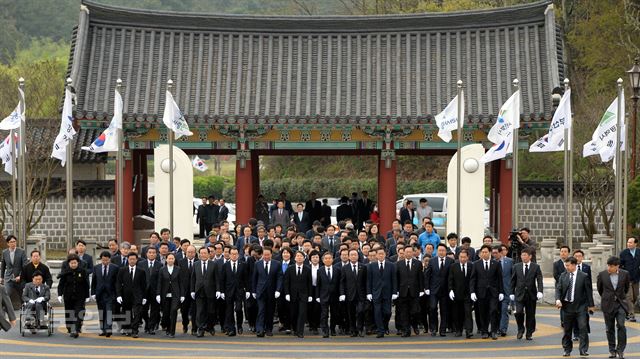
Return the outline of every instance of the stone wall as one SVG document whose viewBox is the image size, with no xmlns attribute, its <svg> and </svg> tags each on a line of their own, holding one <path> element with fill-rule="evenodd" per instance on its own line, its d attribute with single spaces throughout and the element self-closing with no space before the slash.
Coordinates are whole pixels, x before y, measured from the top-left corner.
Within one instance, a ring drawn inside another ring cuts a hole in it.
<svg viewBox="0 0 640 359">
<path fill-rule="evenodd" d="M 105 243 L 111 238 L 115 238 L 115 203 L 113 195 L 95 195 L 91 196 L 74 196 L 74 239 L 95 239 L 99 243 Z M 41 221 L 36 228 L 32 230 L 33 234 L 45 235 L 48 249 L 59 250 L 66 250 L 66 206 L 65 197 L 51 197 L 48 200 L 44 215 Z M 5 226 L 5 236 L 13 232 L 10 220 Z"/>
</svg>

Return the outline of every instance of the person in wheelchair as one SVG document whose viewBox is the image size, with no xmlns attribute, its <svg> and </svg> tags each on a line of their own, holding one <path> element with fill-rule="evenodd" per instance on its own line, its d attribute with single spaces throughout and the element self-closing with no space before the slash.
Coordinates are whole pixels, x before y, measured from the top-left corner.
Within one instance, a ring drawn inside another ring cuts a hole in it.
<svg viewBox="0 0 640 359">
<path fill-rule="evenodd" d="M 35 271 L 32 276 L 32 282 L 27 283 L 23 291 L 22 299 L 25 307 L 25 328 L 32 329 L 39 329 L 47 327 L 44 321 L 44 315 L 47 308 L 47 304 L 50 299 L 50 290 L 48 286 L 43 283 L 43 275 L 40 271 Z"/>
</svg>

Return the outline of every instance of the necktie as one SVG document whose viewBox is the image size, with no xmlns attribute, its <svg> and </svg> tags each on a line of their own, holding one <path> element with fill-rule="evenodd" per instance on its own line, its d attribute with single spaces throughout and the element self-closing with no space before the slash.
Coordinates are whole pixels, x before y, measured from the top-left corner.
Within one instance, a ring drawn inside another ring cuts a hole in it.
<svg viewBox="0 0 640 359">
<path fill-rule="evenodd" d="M 40 290 L 39 287 L 36 287 L 36 293 L 39 297 L 40 294 Z"/>
<path fill-rule="evenodd" d="M 329 240 L 330 246 L 332 253 L 334 250 L 334 244 L 333 237 L 330 237 Z"/>
<path fill-rule="evenodd" d="M 484 262 L 485 266 L 484 264 L 485 271 L 488 271 L 489 269 L 488 262 L 486 261 Z"/>
<path fill-rule="evenodd" d="M 149 268 L 153 268 L 154 262 L 155 261 L 151 261 L 149 264 Z"/>
<path fill-rule="evenodd" d="M 188 263 L 188 268 L 190 272 L 192 269 L 192 264 L 193 266 L 192 260 L 189 260 Z"/>
<path fill-rule="evenodd" d="M 444 265 L 444 258 L 441 258 L 440 261 L 440 265 L 439 269 L 443 269 L 442 268 Z"/>
<path fill-rule="evenodd" d="M 573 300 L 573 292 L 572 294 L 574 282 L 573 276 L 574 278 L 574 273 L 570 273 L 570 276 L 568 290 L 566 298 L 568 302 L 572 302 Z"/>
<path fill-rule="evenodd" d="M 204 277 L 205 273 L 206 275 L 207 269 L 206 261 L 203 261 L 202 273 Z"/>
<path fill-rule="evenodd" d="M 298 269 L 297 274 L 299 277 L 301 274 L 301 267 L 298 266 L 297 269 Z"/>
<path fill-rule="evenodd" d="M 411 269 L 411 263 L 410 265 L 411 261 L 410 260 L 406 260 L 406 261 L 407 266 L 410 272 Z"/>
<path fill-rule="evenodd" d="M 236 271 L 236 264 L 234 261 L 233 266 L 233 272 L 235 275 Z"/>
<path fill-rule="evenodd" d="M 331 281 L 332 277 L 331 268 L 330 266 L 327 270 L 328 272 L 328 276 Z"/>
<path fill-rule="evenodd" d="M 529 264 L 525 264 L 525 276 L 528 274 L 529 270 Z"/>
<path fill-rule="evenodd" d="M 107 274 L 107 268 L 108 268 L 105 264 L 103 267 L 103 278 L 106 278 Z"/>
<path fill-rule="evenodd" d="M 358 266 L 354 264 L 353 266 L 353 270 L 357 277 L 358 274 L 357 267 Z"/>
<path fill-rule="evenodd" d="M 279 215 L 282 215 L 282 211 L 280 208 L 279 213 Z"/>
<path fill-rule="evenodd" d="M 384 269 L 383 266 L 383 265 L 380 261 L 379 266 L 379 270 L 382 275 Z"/>
<path fill-rule="evenodd" d="M 130 274 L 131 280 L 133 283 L 134 275 L 134 271 L 133 267 L 130 267 Z"/>
<path fill-rule="evenodd" d="M 578 271 L 582 271 L 581 265 L 578 265 Z"/>
<path fill-rule="evenodd" d="M 122 259 L 122 264 L 123 266 L 126 265 L 127 259 L 128 258 L 124 257 Z"/>
<path fill-rule="evenodd" d="M 265 265 L 265 271 L 268 276 L 269 273 L 269 262 L 266 262 Z"/>
<path fill-rule="evenodd" d="M 462 266 L 464 275 L 466 278 L 466 265 L 464 264 Z"/>
</svg>

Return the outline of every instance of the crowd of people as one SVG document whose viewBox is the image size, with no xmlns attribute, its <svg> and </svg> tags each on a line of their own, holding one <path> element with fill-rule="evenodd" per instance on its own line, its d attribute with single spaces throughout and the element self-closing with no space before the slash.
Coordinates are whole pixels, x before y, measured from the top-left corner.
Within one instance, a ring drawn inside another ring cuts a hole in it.
<svg viewBox="0 0 640 359">
<path fill-rule="evenodd" d="M 395 315 L 395 334 L 404 337 L 423 334 L 471 338 L 475 335 L 496 340 L 507 335 L 510 313 L 515 315 L 517 339 L 532 340 L 536 329 L 536 305 L 543 297 L 543 276 L 535 257 L 536 245 L 527 228 L 519 230 L 516 236 L 517 246 L 485 236 L 481 248 L 473 249 L 470 238 L 451 233 L 441 240 L 425 210 L 418 229 L 412 214 L 401 211 L 404 221 L 395 220 L 390 231 L 382 234 L 372 218 L 376 205 L 363 193 L 361 199 L 343 204 L 369 215 L 339 218 L 337 224 L 327 223 L 322 204 L 313 195 L 310 202 L 293 205 L 281 196 L 266 212 L 231 230 L 229 222 L 221 217 L 219 201 L 209 196 L 201 218 L 204 244 L 197 249 L 190 240 L 173 237 L 169 229 L 151 233 L 147 244 L 140 248 L 132 243 L 111 241 L 96 261 L 86 253 L 86 242 L 77 240 L 58 276 L 58 301 L 64 304 L 69 335 L 77 338 L 81 332 L 86 302 L 95 301 L 99 310 L 100 335 L 110 337 L 115 331 L 136 338 L 141 330 L 151 336 L 161 329 L 169 337 L 175 337 L 177 322 L 180 317 L 183 332 L 200 337 L 218 332 L 234 337 L 247 329 L 259 337 L 271 336 L 277 331 L 303 338 L 307 332 L 327 338 L 338 335 L 383 337 L 391 333 L 390 320 Z M 566 355 L 571 354 L 573 341 L 578 340 L 580 354 L 586 354 L 588 349 L 588 316 L 594 308 L 590 270 L 581 251 L 562 247 L 560 260 L 554 264 L 555 298 L 564 330 L 562 344 Z M 597 288 L 601 295 L 612 357 L 623 357 L 626 340 L 624 321 L 635 320 L 633 314 L 640 278 L 640 255 L 637 251 L 637 239 L 630 237 L 627 249 L 607 262 L 609 268 L 598 274 Z M 36 249 L 27 254 L 16 246 L 16 238 L 10 235 L 2 259 L 2 277 L 9 293 L 19 292 L 33 325 L 41 325 L 43 305 L 50 300 L 53 280 L 49 268 L 40 261 L 40 252 Z"/>
</svg>

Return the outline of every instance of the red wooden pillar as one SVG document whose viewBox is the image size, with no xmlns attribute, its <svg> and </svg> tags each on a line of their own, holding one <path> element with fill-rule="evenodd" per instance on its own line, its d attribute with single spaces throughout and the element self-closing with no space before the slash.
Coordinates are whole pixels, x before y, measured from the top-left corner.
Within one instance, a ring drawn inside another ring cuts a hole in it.
<svg viewBox="0 0 640 359">
<path fill-rule="evenodd" d="M 508 241 L 508 235 L 512 228 L 512 198 L 513 194 L 512 177 L 512 169 L 507 167 L 507 160 L 499 160 L 499 165 L 497 165 L 499 173 L 498 178 L 498 192 L 499 196 L 498 207 L 498 212 L 499 224 L 498 231 L 499 239 L 503 242 Z"/>
<path fill-rule="evenodd" d="M 119 235 L 116 230 L 116 237 L 120 243 L 123 239 L 131 243 L 135 243 L 133 223 L 134 209 L 133 183 L 134 164 L 132 160 L 124 160 L 125 165 L 123 173 L 123 178 L 116 177 L 115 184 L 114 199 L 116 210 L 116 229 L 118 228 L 118 220 L 119 216 L 118 214 L 117 191 L 119 185 L 119 181 L 122 180 L 123 188 L 123 238 L 118 238 Z"/>
<path fill-rule="evenodd" d="M 396 194 L 397 188 L 396 181 L 397 161 L 393 159 L 386 161 L 380 155 L 378 163 L 378 206 L 380 217 L 380 232 L 385 233 L 392 229 L 392 223 L 395 218 L 396 220 Z M 385 162 L 389 162 L 389 166 L 387 167 Z"/>
<path fill-rule="evenodd" d="M 251 159 L 253 182 L 253 189 L 251 207 L 251 217 L 255 217 L 255 202 L 257 198 L 260 193 L 260 184 L 259 161 L 259 156 L 255 151 L 251 151 Z"/>
<path fill-rule="evenodd" d="M 255 189 L 254 184 L 254 177 L 253 173 L 255 168 L 258 168 L 254 162 L 258 161 L 251 155 L 245 159 L 244 169 L 242 168 L 240 159 L 236 158 L 236 222 L 244 224 L 253 216 L 253 206 L 254 202 L 253 193 Z"/>
</svg>

